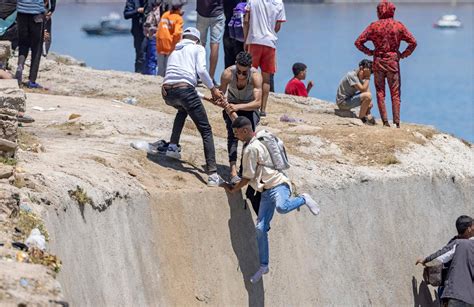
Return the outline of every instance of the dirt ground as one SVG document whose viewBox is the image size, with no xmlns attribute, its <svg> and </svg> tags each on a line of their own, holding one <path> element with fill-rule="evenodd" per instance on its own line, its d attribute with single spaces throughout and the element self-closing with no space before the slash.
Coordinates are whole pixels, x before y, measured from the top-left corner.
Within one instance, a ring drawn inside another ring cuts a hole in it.
<svg viewBox="0 0 474 307">
<path fill-rule="evenodd" d="M 334 115 L 334 104 L 312 98 L 308 99 L 277 94 L 269 97 L 269 116 L 261 121 L 261 126 L 276 132 L 286 142 L 289 153 L 307 159 L 312 157 L 312 153 L 308 153 L 307 147 L 319 144 L 321 148 L 319 157 L 341 163 L 351 162 L 361 165 L 387 165 L 398 163 L 394 154 L 398 151 L 402 151 L 410 144 L 423 144 L 438 133 L 433 127 L 404 123 L 400 129 L 382 127 L 380 122 L 374 127 L 363 125 L 356 119 L 339 117 Z M 50 89 L 31 92 L 59 95 L 66 95 L 116 100 L 121 100 L 127 97 L 135 97 L 138 101 L 138 106 L 172 115 L 176 111 L 165 104 L 161 96 L 160 88 L 162 79 L 158 77 L 146 76 L 130 73 L 110 71 L 100 71 L 81 66 L 60 64 L 52 60 L 42 61 L 39 81 Z M 214 134 L 220 137 L 226 137 L 226 131 L 222 118 L 221 110 L 206 102 L 206 108 L 213 127 Z M 194 135 L 198 135 L 196 128 L 191 122 L 186 122 L 185 132 Z M 298 119 L 297 123 L 289 123 L 280 121 L 280 117 L 286 114 L 290 118 Z M 346 162 L 339 158 L 335 158 L 334 150 L 337 146 L 336 151 L 341 151 L 345 157 Z M 199 88 L 201 92 L 208 94 L 207 89 Z M 326 149 L 329 143 L 332 148 Z"/>
</svg>

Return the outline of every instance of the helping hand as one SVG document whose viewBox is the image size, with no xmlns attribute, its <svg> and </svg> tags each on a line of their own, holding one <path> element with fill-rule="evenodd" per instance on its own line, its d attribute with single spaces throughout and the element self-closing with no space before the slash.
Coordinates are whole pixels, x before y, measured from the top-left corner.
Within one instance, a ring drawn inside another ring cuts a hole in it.
<svg viewBox="0 0 474 307">
<path fill-rule="evenodd" d="M 222 93 L 217 87 L 213 87 L 211 90 L 212 97 L 214 101 L 219 101 L 224 99 L 224 97 Z"/>
<path fill-rule="evenodd" d="M 239 105 L 237 104 L 233 104 L 230 103 L 226 106 L 225 110 L 229 115 L 230 113 L 239 111 Z"/>
<path fill-rule="evenodd" d="M 236 191 L 233 191 L 233 186 L 228 183 L 224 183 L 222 186 L 226 191 L 226 192 L 230 193 L 234 193 Z"/>
</svg>

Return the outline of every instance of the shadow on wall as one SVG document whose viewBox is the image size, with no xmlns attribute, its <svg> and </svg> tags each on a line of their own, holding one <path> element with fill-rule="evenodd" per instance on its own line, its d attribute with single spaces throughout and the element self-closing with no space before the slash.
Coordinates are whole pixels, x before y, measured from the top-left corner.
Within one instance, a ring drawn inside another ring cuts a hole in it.
<svg viewBox="0 0 474 307">
<path fill-rule="evenodd" d="M 435 290 L 432 295 L 428 286 L 424 280 L 420 281 L 419 287 L 417 280 L 413 275 L 412 282 L 414 301 L 414 307 L 440 307 L 440 301 Z M 434 300 L 432 299 L 434 295 Z"/>
<path fill-rule="evenodd" d="M 227 194 L 230 212 L 230 218 L 228 222 L 232 247 L 237 257 L 244 284 L 248 294 L 248 306 L 264 306 L 264 292 L 263 279 L 257 284 L 250 284 L 250 277 L 259 269 L 258 250 L 256 239 L 255 225 L 252 220 L 251 209 L 245 205 L 245 201 L 242 197 L 241 193 Z"/>
</svg>

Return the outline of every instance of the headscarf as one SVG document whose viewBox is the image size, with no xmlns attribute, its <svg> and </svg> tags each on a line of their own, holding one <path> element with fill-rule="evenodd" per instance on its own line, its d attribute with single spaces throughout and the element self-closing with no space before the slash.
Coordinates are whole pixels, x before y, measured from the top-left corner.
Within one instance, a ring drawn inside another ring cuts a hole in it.
<svg viewBox="0 0 474 307">
<path fill-rule="evenodd" d="M 377 9 L 378 18 L 381 19 L 393 18 L 396 9 L 395 5 L 391 2 L 387 0 L 383 0 L 378 4 Z"/>
</svg>

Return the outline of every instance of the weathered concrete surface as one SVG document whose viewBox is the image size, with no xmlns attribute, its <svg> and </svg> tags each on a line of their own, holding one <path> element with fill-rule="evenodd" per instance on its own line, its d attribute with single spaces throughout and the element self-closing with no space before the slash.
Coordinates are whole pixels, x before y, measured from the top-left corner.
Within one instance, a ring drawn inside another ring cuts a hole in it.
<svg viewBox="0 0 474 307">
<path fill-rule="evenodd" d="M 275 114 L 270 116 L 267 127 L 281 133 L 292 147 L 290 175 L 298 192 L 310 192 L 321 204 L 321 215 L 314 218 L 305 208 L 287 215 L 276 214 L 270 232 L 270 252 L 271 270 L 261 283 L 252 286 L 247 280 L 258 266 L 254 226 L 255 216 L 250 209 L 244 210 L 241 195 L 227 195 L 223 190 L 204 187 L 202 144 L 193 126 L 187 124 L 182 138 L 183 162 L 172 161 L 162 157 L 150 157 L 129 147 L 130 141 L 138 139 L 154 140 L 168 137 L 173 114 L 158 102 L 153 110 L 97 99 L 29 94 L 29 106 L 59 107 L 55 111 L 33 113 L 37 121 L 26 131 L 45 147 L 41 152 L 21 151 L 19 155 L 35 185 L 34 196 L 48 201 L 46 218 L 51 237 L 51 247 L 64 261 L 59 278 L 68 301 L 74 305 L 210 305 L 260 306 L 264 304 L 280 306 L 297 305 L 427 305 L 435 299 L 433 289 L 420 284 L 421 268 L 413 266 L 416 258 L 432 251 L 447 241 L 454 232 L 454 219 L 461 214 L 474 214 L 474 167 L 472 146 L 454 138 L 420 126 L 404 124 L 402 129 L 385 129 L 379 126 L 369 128 L 358 126 L 353 119 L 335 117 L 324 104 L 286 106 L 284 96 L 272 97 L 270 103 Z M 218 161 L 226 164 L 225 131 L 219 110 L 209 107 L 209 115 L 213 123 Z M 67 193 L 80 185 L 94 202 L 80 207 Z M 281 123 L 274 119 L 291 109 L 290 116 L 300 116 L 306 121 L 300 125 Z M 365 156 L 376 156 L 378 151 L 390 152 L 389 160 L 375 158 L 366 160 Z M 68 122 L 71 113 L 81 114 L 80 118 Z M 372 142 L 365 144 L 365 132 L 372 136 Z M 219 171 L 226 174 L 226 165 L 219 165 Z"/>
</svg>

